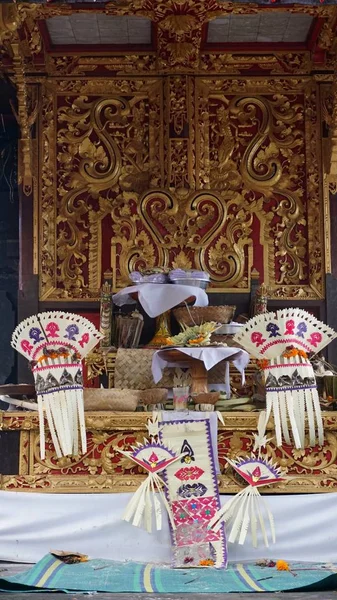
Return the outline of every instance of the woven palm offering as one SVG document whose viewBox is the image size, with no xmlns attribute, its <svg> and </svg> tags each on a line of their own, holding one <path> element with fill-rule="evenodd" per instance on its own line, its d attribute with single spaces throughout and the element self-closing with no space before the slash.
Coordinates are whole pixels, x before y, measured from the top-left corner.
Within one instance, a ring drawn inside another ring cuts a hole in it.
<svg viewBox="0 0 337 600">
<path fill-rule="evenodd" d="M 140 390 L 139 395 L 141 404 L 145 406 L 150 405 L 164 404 L 167 401 L 168 389 L 164 388 L 159 388 L 155 389 Z"/>
<path fill-rule="evenodd" d="M 195 325 L 201 325 L 207 322 L 215 322 L 219 324 L 227 324 L 233 319 L 236 308 L 236 306 L 225 305 L 223 306 L 213 306 L 199 307 L 195 306 L 191 307 L 186 306 L 178 307 L 172 311 L 180 326 L 191 327 Z"/>
<path fill-rule="evenodd" d="M 296 448 L 305 448 L 308 444 L 305 435 L 306 419 L 308 424 L 309 434 L 309 445 L 314 446 L 317 442 L 321 446 L 324 441 L 323 424 L 314 371 L 308 356 L 318 353 L 337 336 L 336 332 L 302 309 L 293 308 L 262 314 L 249 320 L 239 333 L 233 338 L 239 343 L 254 357 L 259 359 L 259 365 L 264 374 L 266 390 L 266 401 L 267 407 L 264 430 L 271 414 L 274 418 L 276 445 L 281 447 L 283 439 L 289 446 L 293 441 Z"/>
<path fill-rule="evenodd" d="M 195 326 L 189 327 L 182 326 L 182 332 L 176 336 L 172 336 L 167 339 L 167 346 L 187 346 L 191 347 L 204 346 L 209 345 L 211 336 L 218 327 L 217 323 L 213 322 L 206 322 L 199 326 Z"/>
<path fill-rule="evenodd" d="M 206 392 L 202 393 L 192 394 L 192 399 L 196 406 L 196 410 L 205 411 L 213 411 L 215 405 L 218 401 L 220 397 L 220 391 L 216 391 L 214 392 Z"/>
<path fill-rule="evenodd" d="M 47 421 L 57 457 L 79 455 L 79 436 L 83 455 L 87 449 L 84 413 L 82 361 L 103 337 L 90 321 L 78 315 L 59 311 L 53 311 L 34 315 L 23 321 L 17 326 L 13 333 L 11 345 L 29 361 L 35 380 L 39 418 L 40 444 L 40 453 L 41 459 L 45 459 L 45 416 Z"/>
</svg>

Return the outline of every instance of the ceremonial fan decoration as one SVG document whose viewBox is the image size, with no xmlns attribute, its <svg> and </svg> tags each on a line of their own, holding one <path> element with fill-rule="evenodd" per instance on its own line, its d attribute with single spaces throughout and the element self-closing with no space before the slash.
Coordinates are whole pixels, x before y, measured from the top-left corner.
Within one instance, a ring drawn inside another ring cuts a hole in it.
<svg viewBox="0 0 337 600">
<path fill-rule="evenodd" d="M 315 376 L 308 355 L 318 353 L 331 341 L 337 336 L 336 332 L 305 311 L 298 309 L 285 309 L 272 313 L 261 314 L 249 320 L 242 330 L 234 336 L 234 340 L 242 346 L 255 357 L 260 359 L 260 367 L 264 371 L 266 390 L 267 408 L 264 429 L 272 412 L 274 418 L 276 441 L 277 446 L 282 446 L 282 437 L 287 444 L 292 444 L 288 423 L 289 418 L 291 432 L 295 448 L 305 448 L 305 416 L 307 415 L 309 431 L 309 445 L 314 446 L 318 437 L 318 443 L 322 446 L 324 439 L 323 425 Z"/>
<path fill-rule="evenodd" d="M 130 459 L 147 471 L 148 475 L 147 479 L 142 483 L 129 502 L 123 515 L 123 520 L 130 522 L 135 526 L 144 528 L 150 533 L 152 532 L 153 514 L 155 518 L 156 529 L 161 531 L 162 525 L 162 512 L 161 503 L 156 494 L 157 491 L 167 512 L 173 529 L 175 526 L 172 511 L 161 487 L 167 485 L 158 474 L 163 471 L 171 464 L 181 458 L 183 454 L 178 454 L 162 443 L 155 441 L 159 432 L 158 417 L 156 416 L 151 420 L 148 421 L 148 430 L 150 434 L 151 440 L 144 439 L 144 443 L 139 443 L 132 447 L 131 451 L 117 450 L 122 454 Z"/>
<path fill-rule="evenodd" d="M 41 313 L 28 318 L 19 324 L 13 333 L 11 345 L 19 352 L 29 360 L 34 375 L 38 406 L 40 434 L 40 458 L 45 459 L 45 439 L 44 416 L 46 415 L 49 428 L 57 457 L 79 454 L 78 428 L 80 432 L 82 453 L 86 453 L 86 437 L 83 398 L 83 387 L 82 360 L 94 347 L 102 337 L 91 322 L 78 315 L 58 311 Z"/>
<path fill-rule="evenodd" d="M 249 485 L 228 501 L 215 515 L 209 523 L 209 528 L 216 532 L 222 526 L 223 522 L 227 523 L 231 523 L 231 530 L 227 541 L 234 543 L 244 544 L 250 528 L 253 546 L 257 548 L 258 542 L 258 529 L 260 529 L 265 546 L 269 547 L 269 542 L 265 523 L 264 514 L 266 515 L 270 529 L 272 542 L 275 543 L 275 529 L 273 516 L 267 504 L 260 494 L 258 488 L 266 485 L 270 485 L 284 480 L 280 468 L 274 465 L 270 460 L 261 457 L 257 458 L 253 455 L 249 458 L 242 458 L 236 461 L 226 460 L 233 468 Z"/>
</svg>

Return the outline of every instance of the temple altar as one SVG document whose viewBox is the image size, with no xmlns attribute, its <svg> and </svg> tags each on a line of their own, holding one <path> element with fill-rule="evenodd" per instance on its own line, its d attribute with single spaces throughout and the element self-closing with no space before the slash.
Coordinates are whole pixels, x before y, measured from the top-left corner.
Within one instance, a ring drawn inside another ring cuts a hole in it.
<svg viewBox="0 0 337 600">
<path fill-rule="evenodd" d="M 14 406 L 8 397 L 0 397 L 0 532 L 0 560 L 34 560 L 70 539 L 95 558 L 161 562 L 174 557 L 174 567 L 227 567 L 227 557 L 240 561 L 278 557 L 288 559 L 337 561 L 335 534 L 332 530 L 337 490 L 337 213 L 337 7 L 331 1 L 239 0 L 84 2 L 50 0 L 44 3 L 0 3 L 0 193 L 3 205 L 0 275 L 0 305 L 3 321 L 0 339 L 0 386 L 24 384 L 35 389 Z M 175 390 L 187 389 L 181 412 L 175 402 Z M 256 549 L 258 541 L 276 540 L 275 547 Z"/>
<path fill-rule="evenodd" d="M 19 432 L 19 457 L 16 473 L 1 474 L 1 490 L 17 491 L 63 493 L 121 493 L 135 491 L 145 478 L 145 474 L 139 466 L 133 464 L 118 452 L 118 448 L 127 449 L 137 441 L 142 441 L 146 433 L 146 424 L 151 414 L 144 412 L 89 412 L 85 413 L 88 443 L 87 453 L 83 456 L 57 459 L 49 437 L 46 442 L 46 459 L 42 461 L 39 455 L 39 426 L 37 413 L 27 413 L 0 412 L 0 431 L 9 434 Z M 294 494 L 331 492 L 337 489 L 337 415 L 333 412 L 323 414 L 326 439 L 324 446 L 297 450 L 291 447 L 276 448 L 272 442 L 268 445 L 268 452 L 281 464 L 287 475 L 287 480 L 268 488 L 268 494 Z M 233 494 L 243 489 L 243 483 L 226 463 L 226 457 L 247 455 L 251 452 L 254 444 L 254 434 L 257 430 L 258 413 L 223 413 L 224 424 L 218 423 L 218 453 L 221 472 L 218 477 L 220 494 Z M 271 419 L 267 432 L 272 433 L 274 425 Z"/>
</svg>

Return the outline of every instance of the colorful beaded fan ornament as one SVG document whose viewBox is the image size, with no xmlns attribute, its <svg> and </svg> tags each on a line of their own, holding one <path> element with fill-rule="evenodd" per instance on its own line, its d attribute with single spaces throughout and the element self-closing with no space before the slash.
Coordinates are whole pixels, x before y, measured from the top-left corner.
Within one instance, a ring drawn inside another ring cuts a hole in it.
<svg viewBox="0 0 337 600">
<path fill-rule="evenodd" d="M 171 464 L 181 458 L 182 454 L 178 454 L 157 440 L 159 431 L 158 418 L 157 414 L 152 421 L 148 420 L 148 430 L 152 440 L 144 439 L 144 443 L 133 446 L 131 451 L 127 451 L 117 450 L 122 454 L 130 459 L 147 471 L 148 476 L 135 493 L 128 504 L 122 518 L 126 521 L 131 522 L 135 526 L 145 528 L 150 534 L 152 531 L 153 515 L 154 516 L 156 529 L 161 531 L 162 525 L 162 514 L 161 503 L 154 492 L 158 492 L 168 514 L 172 527 L 175 527 L 172 511 L 161 488 L 166 485 L 162 478 L 157 474 L 163 471 Z"/>
<path fill-rule="evenodd" d="M 264 500 L 260 494 L 258 488 L 264 486 L 280 482 L 284 479 L 279 468 L 272 464 L 272 462 L 261 457 L 253 456 L 249 458 L 242 458 L 237 461 L 226 460 L 233 468 L 249 485 L 232 498 L 220 509 L 209 523 L 209 527 L 214 531 L 218 531 L 223 522 L 232 524 L 229 536 L 228 541 L 234 543 L 244 544 L 250 528 L 253 546 L 257 548 L 258 542 L 258 528 L 260 529 L 265 546 L 269 546 L 268 537 L 264 517 L 264 512 L 268 520 L 271 533 L 272 542 L 275 543 L 275 529 L 273 516 Z"/>
<path fill-rule="evenodd" d="M 242 346 L 255 357 L 261 359 L 260 364 L 265 376 L 267 406 L 265 426 L 272 412 L 274 418 L 277 447 L 282 445 L 282 438 L 288 444 L 292 444 L 288 423 L 289 419 L 293 442 L 296 448 L 305 448 L 305 417 L 307 416 L 309 431 L 309 445 L 314 446 L 318 437 L 318 444 L 323 445 L 324 436 L 320 405 L 313 368 L 308 358 L 308 354 L 319 352 L 337 336 L 336 332 L 305 311 L 298 309 L 286 309 L 271 313 L 262 314 L 249 320 L 243 329 L 234 336 L 234 340 Z"/>
<path fill-rule="evenodd" d="M 11 345 L 19 352 L 29 360 L 34 376 L 38 404 L 40 435 L 40 458 L 45 459 L 45 440 L 44 417 L 46 415 L 49 428 L 57 457 L 79 454 L 78 431 L 80 429 L 82 453 L 86 453 L 86 439 L 83 398 L 83 387 L 82 360 L 94 347 L 102 337 L 91 322 L 79 315 L 57 311 L 41 313 L 30 317 L 19 324 L 13 333 Z"/>
</svg>

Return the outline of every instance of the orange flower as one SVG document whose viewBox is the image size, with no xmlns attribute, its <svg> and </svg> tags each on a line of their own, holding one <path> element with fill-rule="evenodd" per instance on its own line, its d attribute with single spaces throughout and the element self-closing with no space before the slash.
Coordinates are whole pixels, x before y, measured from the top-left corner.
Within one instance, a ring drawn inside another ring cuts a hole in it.
<svg viewBox="0 0 337 600">
<path fill-rule="evenodd" d="M 282 560 L 278 560 L 276 563 L 276 569 L 279 571 L 290 571 L 290 569 L 289 565 L 286 561 Z"/>
<path fill-rule="evenodd" d="M 260 359 L 262 360 L 258 360 L 257 363 L 258 367 L 262 370 L 266 369 L 269 365 L 269 360 L 267 359 Z"/>
<path fill-rule="evenodd" d="M 214 562 L 212 559 L 202 559 L 204 560 L 200 560 L 199 563 L 200 566 L 214 566 L 215 563 Z"/>
<path fill-rule="evenodd" d="M 198 337 L 194 339 L 191 339 L 187 342 L 190 344 L 197 345 L 203 343 L 205 339 L 204 336 L 198 336 Z"/>
<path fill-rule="evenodd" d="M 304 351 L 300 349 L 292 348 L 292 349 L 284 351 L 282 355 L 283 357 L 287 358 L 291 358 L 299 356 L 300 357 L 307 359 L 307 353 Z"/>
</svg>

